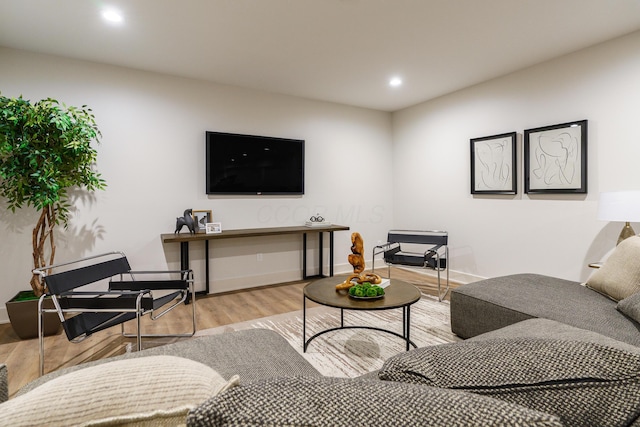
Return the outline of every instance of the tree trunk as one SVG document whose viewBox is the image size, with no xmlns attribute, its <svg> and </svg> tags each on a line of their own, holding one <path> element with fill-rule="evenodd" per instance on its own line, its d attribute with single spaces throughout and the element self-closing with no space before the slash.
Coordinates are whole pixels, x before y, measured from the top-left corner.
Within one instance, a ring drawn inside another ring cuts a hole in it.
<svg viewBox="0 0 640 427">
<path fill-rule="evenodd" d="M 40 268 L 53 264 L 55 255 L 54 228 L 56 224 L 55 217 L 55 208 L 51 205 L 43 208 L 39 219 L 34 229 L 32 234 L 33 256 L 34 268 Z M 30 283 L 35 295 L 39 296 L 46 292 L 46 284 L 42 282 L 41 277 L 37 275 L 33 275 Z M 47 252 L 50 255 L 48 261 L 46 260 Z"/>
</svg>

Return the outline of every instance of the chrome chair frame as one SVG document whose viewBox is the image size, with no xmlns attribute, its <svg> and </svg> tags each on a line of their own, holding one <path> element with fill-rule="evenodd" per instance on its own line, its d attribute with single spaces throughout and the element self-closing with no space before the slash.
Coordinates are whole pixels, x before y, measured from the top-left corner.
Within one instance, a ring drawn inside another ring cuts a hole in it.
<svg viewBox="0 0 640 427">
<path fill-rule="evenodd" d="M 82 341 L 95 332 L 120 324 L 123 336 L 136 338 L 138 351 L 142 350 L 142 337 L 192 337 L 196 331 L 196 311 L 193 270 L 131 271 L 125 253 L 114 251 L 63 263 L 47 266 L 33 270 L 33 274 L 39 275 L 48 288 L 48 292 L 41 296 L 38 303 L 38 330 L 40 359 L 39 374 L 44 375 L 44 312 L 54 312 L 58 314 L 70 342 L 75 343 Z M 148 314 L 152 320 L 158 319 L 190 299 L 192 304 L 192 332 L 178 334 L 143 334 L 141 330 L 141 317 Z M 84 313 L 113 313 L 102 320 L 98 319 L 95 326 L 82 333 L 66 324 L 76 316 L 67 317 L 68 314 L 78 315 Z M 137 280 L 136 276 L 179 274 L 180 280 Z M 80 291 L 75 289 L 109 279 L 109 290 L 90 290 Z M 125 334 L 124 323 L 134 319 L 136 324 L 136 334 Z M 46 297 L 51 299 L 55 308 L 44 308 L 43 303 Z M 154 299 L 154 291 L 170 292 Z M 55 281 L 56 275 L 61 276 L 69 281 Z M 173 301 L 167 308 L 160 309 Z M 87 274 L 90 278 L 80 277 Z M 95 260 L 107 260 L 101 262 Z"/>
<path fill-rule="evenodd" d="M 444 299 L 450 290 L 449 277 L 449 265 L 448 232 L 437 230 L 389 230 L 388 235 L 387 242 L 383 244 L 375 246 L 372 251 L 372 272 L 375 272 L 375 258 L 377 255 L 384 254 L 384 261 L 388 268 L 387 278 L 391 276 L 391 265 L 407 265 L 418 266 L 417 263 L 405 263 L 400 259 L 393 262 L 389 254 L 393 255 L 397 254 L 403 258 L 417 260 L 422 258 L 422 268 L 434 269 L 437 273 L 438 299 L 440 302 Z M 401 244 L 411 244 L 423 246 L 425 245 L 429 246 L 424 252 L 406 251 L 402 251 Z M 441 271 L 446 269 L 446 288 L 443 294 L 441 288 Z M 430 259 L 435 259 L 435 263 L 433 267 L 429 263 Z M 444 257 L 441 257 L 440 250 L 444 250 Z M 445 265 L 443 268 L 443 259 Z"/>
</svg>

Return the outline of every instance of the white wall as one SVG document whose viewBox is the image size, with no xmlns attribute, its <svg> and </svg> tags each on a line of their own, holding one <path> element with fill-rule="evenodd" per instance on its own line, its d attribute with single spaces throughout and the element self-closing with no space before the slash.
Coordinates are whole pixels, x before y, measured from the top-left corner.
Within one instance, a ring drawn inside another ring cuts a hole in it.
<svg viewBox="0 0 640 427">
<path fill-rule="evenodd" d="M 136 269 L 178 267 L 178 245 L 162 245 L 159 234 L 173 231 L 175 219 L 185 208 L 210 209 L 226 229 L 300 224 L 312 213 L 320 212 L 332 222 L 347 225 L 364 235 L 367 252 L 391 227 L 444 229 L 450 231 L 451 266 L 462 279 L 534 271 L 578 281 L 588 278 L 588 262 L 597 261 L 613 248 L 622 224 L 596 220 L 598 192 L 640 188 L 640 128 L 637 124 L 640 96 L 640 32 L 391 114 L 294 98 L 132 70 L 0 48 L 0 89 L 5 96 L 23 95 L 33 100 L 51 96 L 71 105 L 88 104 L 93 108 L 103 135 L 98 167 L 109 184 L 107 191 L 98 193 L 94 202 L 80 202 L 69 231 L 58 233 L 58 262 L 113 249 L 126 251 Z M 582 119 L 589 119 L 589 191 L 587 195 L 528 196 L 522 193 L 522 165 L 520 161 L 518 196 L 471 196 L 469 186 L 469 139 Z M 307 190 L 303 198 L 265 197 L 216 198 L 204 195 L 204 130 L 237 132 L 307 139 Z M 299 278 L 301 241 L 296 238 L 280 237 L 249 240 L 230 240 L 212 245 L 213 292 Z M 36 216 L 29 208 L 14 214 L 0 208 L 0 301 L 28 287 L 30 264 L 30 232 Z M 348 271 L 349 231 L 336 233 L 336 271 Z M 204 279 L 202 248 L 192 244 L 191 259 L 200 288 Z M 257 262 L 255 252 L 264 253 L 263 262 Z M 311 268 L 315 268 L 315 256 L 310 255 Z"/>
<path fill-rule="evenodd" d="M 187 208 L 210 209 L 225 229 L 301 225 L 312 214 L 319 213 L 333 223 L 345 225 L 362 234 L 367 245 L 382 239 L 392 223 L 391 182 L 384 174 L 368 173 L 358 167 L 365 164 L 372 171 L 387 170 L 392 153 L 390 113 L 312 101 L 139 71 L 0 48 L 0 89 L 5 96 L 23 96 L 34 101 L 51 96 L 69 105 L 90 105 L 103 135 L 98 156 L 98 168 L 108 183 L 107 191 L 97 193 L 93 201 L 79 200 L 69 230 L 58 230 L 56 262 L 60 262 L 112 250 L 124 250 L 135 269 L 163 269 L 179 267 L 179 248 L 177 244 L 161 244 L 160 234 L 173 232 L 176 218 Z M 204 188 L 204 134 L 206 130 L 306 139 L 306 187 L 304 197 L 207 197 Z M 302 239 L 299 235 L 282 237 L 226 240 L 211 244 L 212 292 L 300 279 Z M 31 230 L 37 216 L 30 207 L 13 214 L 5 209 L 0 200 L 0 301 L 6 301 L 20 290 L 28 288 L 31 266 Z M 350 251 L 350 232 L 335 232 L 335 262 L 337 271 L 348 271 L 347 255 Z M 190 253 L 198 288 L 204 288 L 203 244 L 193 244 Z M 310 272 L 317 271 L 317 255 L 311 251 L 308 257 Z M 310 235 L 309 246 L 316 249 L 317 239 Z M 257 262 L 256 252 L 263 253 L 263 262 Z M 2 305 L 0 320 L 7 318 Z"/>
<path fill-rule="evenodd" d="M 453 269 L 471 276 L 485 277 L 524 272 L 533 272 L 584 281 L 590 273 L 587 263 L 599 260 L 613 248 L 623 224 L 599 222 L 596 218 L 598 196 L 601 191 L 640 189 L 640 127 L 637 122 L 640 109 L 640 31 L 627 36 L 394 113 L 394 205 L 402 208 L 395 210 L 394 225 L 405 227 L 428 227 L 449 230 Z M 514 131 L 519 133 L 518 147 L 521 151 L 523 130 L 583 119 L 588 119 L 588 195 L 523 195 L 521 153 L 518 168 L 518 196 L 471 196 L 470 191 L 470 139 Z"/>
</svg>

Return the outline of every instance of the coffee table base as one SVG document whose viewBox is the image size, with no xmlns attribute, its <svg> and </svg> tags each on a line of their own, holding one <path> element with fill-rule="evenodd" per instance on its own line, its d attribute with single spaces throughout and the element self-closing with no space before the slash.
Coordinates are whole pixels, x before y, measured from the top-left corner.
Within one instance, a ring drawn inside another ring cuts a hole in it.
<svg viewBox="0 0 640 427">
<path fill-rule="evenodd" d="M 312 340 L 324 334 L 338 330 L 349 329 L 366 329 L 380 331 L 402 338 L 406 343 L 406 351 L 410 350 L 410 345 L 417 349 L 417 345 L 410 339 L 410 305 L 402 307 L 403 313 L 403 335 L 393 331 L 381 328 L 369 326 L 344 326 L 344 313 L 345 309 L 340 308 L 341 316 L 341 326 L 330 328 L 319 332 L 312 336 L 307 341 L 306 336 L 306 297 L 303 297 L 303 352 L 306 352 L 308 346 Z"/>
</svg>

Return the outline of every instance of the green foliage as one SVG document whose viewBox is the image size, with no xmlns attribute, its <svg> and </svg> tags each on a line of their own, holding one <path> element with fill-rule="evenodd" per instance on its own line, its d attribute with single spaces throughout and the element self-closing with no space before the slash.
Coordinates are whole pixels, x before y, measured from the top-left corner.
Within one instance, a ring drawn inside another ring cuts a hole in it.
<svg viewBox="0 0 640 427">
<path fill-rule="evenodd" d="M 22 98 L 8 98 L 0 95 L 0 195 L 7 200 L 9 209 L 14 212 L 25 205 L 34 207 L 38 212 L 48 206 L 53 206 L 56 212 L 56 221 L 67 226 L 69 209 L 68 189 L 78 187 L 91 191 L 106 188 L 106 183 L 95 170 L 97 151 L 90 145 L 92 141 L 98 142 L 101 135 L 97 127 L 93 113 L 87 106 L 77 107 L 69 107 L 49 98 L 33 103 Z"/>
<path fill-rule="evenodd" d="M 384 295 L 384 290 L 381 286 L 373 285 L 369 282 L 363 282 L 365 283 L 355 285 L 350 288 L 348 292 L 350 296 L 363 297 L 376 297 Z"/>
</svg>

